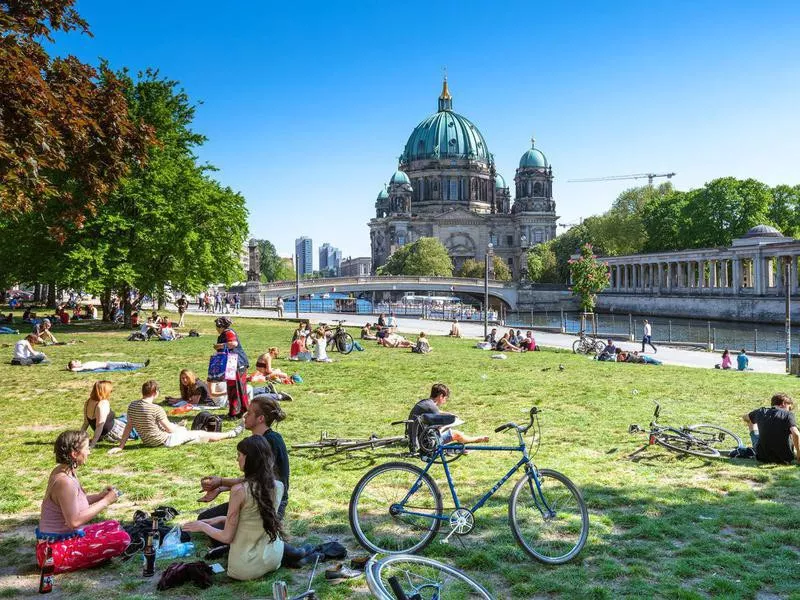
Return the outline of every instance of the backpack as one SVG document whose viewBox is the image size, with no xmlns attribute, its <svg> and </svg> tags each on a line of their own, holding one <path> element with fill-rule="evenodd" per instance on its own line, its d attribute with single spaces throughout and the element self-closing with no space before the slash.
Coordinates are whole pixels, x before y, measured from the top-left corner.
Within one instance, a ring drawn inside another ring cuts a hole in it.
<svg viewBox="0 0 800 600">
<path fill-rule="evenodd" d="M 199 430 L 211 432 L 222 432 L 222 417 L 215 415 L 213 415 L 207 411 L 202 411 L 194 417 L 191 427 L 192 430 Z"/>
<path fill-rule="evenodd" d="M 127 339 L 129 341 L 148 341 L 149 337 L 144 334 L 138 331 L 134 331 L 136 332 L 131 333 Z"/>
</svg>

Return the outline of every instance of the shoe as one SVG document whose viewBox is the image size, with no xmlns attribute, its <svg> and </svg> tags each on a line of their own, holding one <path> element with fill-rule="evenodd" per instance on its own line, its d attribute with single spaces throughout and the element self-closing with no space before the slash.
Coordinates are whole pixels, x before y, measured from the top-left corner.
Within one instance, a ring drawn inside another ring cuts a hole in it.
<svg viewBox="0 0 800 600">
<path fill-rule="evenodd" d="M 228 555 L 230 549 L 230 545 L 221 545 L 210 548 L 203 558 L 206 560 L 215 560 L 223 557 Z"/>
<path fill-rule="evenodd" d="M 363 572 L 355 570 L 345 566 L 341 562 L 333 567 L 326 570 L 325 575 L 326 580 L 338 582 L 363 576 Z"/>
<path fill-rule="evenodd" d="M 145 544 L 145 540 L 141 537 L 136 539 L 132 539 L 130 544 L 128 546 L 122 553 L 122 561 L 126 561 L 130 559 L 139 553 L 143 551 Z"/>
<path fill-rule="evenodd" d="M 324 553 L 318 552 L 312 552 L 301 559 L 292 565 L 292 568 L 300 568 L 306 566 L 313 565 L 318 561 L 316 560 L 323 561 L 326 559 Z"/>
<path fill-rule="evenodd" d="M 289 394 L 287 393 L 282 392 L 278 393 L 278 400 L 281 401 L 293 401 L 293 397 Z"/>
<path fill-rule="evenodd" d="M 144 363 L 144 367 L 145 367 L 149 366 L 150 362 L 151 362 L 149 358 L 147 359 L 146 359 Z"/>
<path fill-rule="evenodd" d="M 350 567 L 354 569 L 363 571 L 365 568 L 367 562 L 368 562 L 370 558 L 369 554 L 364 556 L 356 557 L 351 560 Z"/>
</svg>

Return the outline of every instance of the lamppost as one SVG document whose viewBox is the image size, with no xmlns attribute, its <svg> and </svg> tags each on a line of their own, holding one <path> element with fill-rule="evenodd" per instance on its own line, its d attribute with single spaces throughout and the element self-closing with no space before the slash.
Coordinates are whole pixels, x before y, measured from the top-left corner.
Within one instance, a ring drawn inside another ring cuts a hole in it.
<svg viewBox="0 0 800 600">
<path fill-rule="evenodd" d="M 484 341 L 488 335 L 488 322 L 489 300 L 489 280 L 491 256 L 493 248 L 493 245 L 490 241 L 487 246 L 487 250 L 485 256 L 484 283 Z"/>
<path fill-rule="evenodd" d="M 300 320 L 299 319 L 300 295 L 300 281 L 299 260 L 299 256 L 295 255 L 294 259 L 295 267 L 295 289 L 296 319 Z"/>
<path fill-rule="evenodd" d="M 523 233 L 520 237 L 520 243 L 522 251 L 520 258 L 520 281 L 523 281 L 527 279 L 528 268 L 527 265 L 527 238 Z"/>
<path fill-rule="evenodd" d="M 787 374 L 791 372 L 791 360 L 792 356 L 791 347 L 791 287 L 792 283 L 791 278 L 791 273 L 793 258 L 789 256 L 784 257 L 784 277 L 785 299 L 785 358 L 786 364 L 785 366 Z"/>
</svg>

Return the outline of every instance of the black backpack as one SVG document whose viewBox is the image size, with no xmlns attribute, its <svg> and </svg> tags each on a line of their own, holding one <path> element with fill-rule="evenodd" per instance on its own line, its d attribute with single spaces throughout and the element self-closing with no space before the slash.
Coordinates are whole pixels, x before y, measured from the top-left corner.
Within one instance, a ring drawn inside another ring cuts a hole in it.
<svg viewBox="0 0 800 600">
<path fill-rule="evenodd" d="M 206 411 L 202 411 L 194 417 L 191 427 L 192 430 L 199 430 L 211 432 L 222 432 L 222 419 L 220 416 L 214 415 Z"/>
</svg>

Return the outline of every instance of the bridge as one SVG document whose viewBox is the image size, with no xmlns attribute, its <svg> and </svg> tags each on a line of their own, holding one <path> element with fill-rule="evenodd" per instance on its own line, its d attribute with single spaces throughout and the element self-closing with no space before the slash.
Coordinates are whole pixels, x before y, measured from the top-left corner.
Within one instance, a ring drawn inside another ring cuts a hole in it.
<svg viewBox="0 0 800 600">
<path fill-rule="evenodd" d="M 469 294 L 479 299 L 483 298 L 485 286 L 484 279 L 445 277 L 379 276 L 368 277 L 345 277 L 310 279 L 301 279 L 299 283 L 300 296 L 312 294 L 319 295 L 333 292 L 358 295 L 375 293 L 383 295 L 387 293 L 400 298 L 405 292 L 426 293 L 433 295 L 460 295 Z M 278 296 L 293 297 L 296 290 L 294 281 L 280 281 L 268 283 L 249 282 L 244 286 L 233 288 L 243 294 L 243 306 L 261 306 L 270 305 Z M 491 306 L 493 299 L 503 301 L 507 310 L 516 310 L 518 303 L 518 289 L 516 283 L 490 280 L 488 286 Z"/>
</svg>

